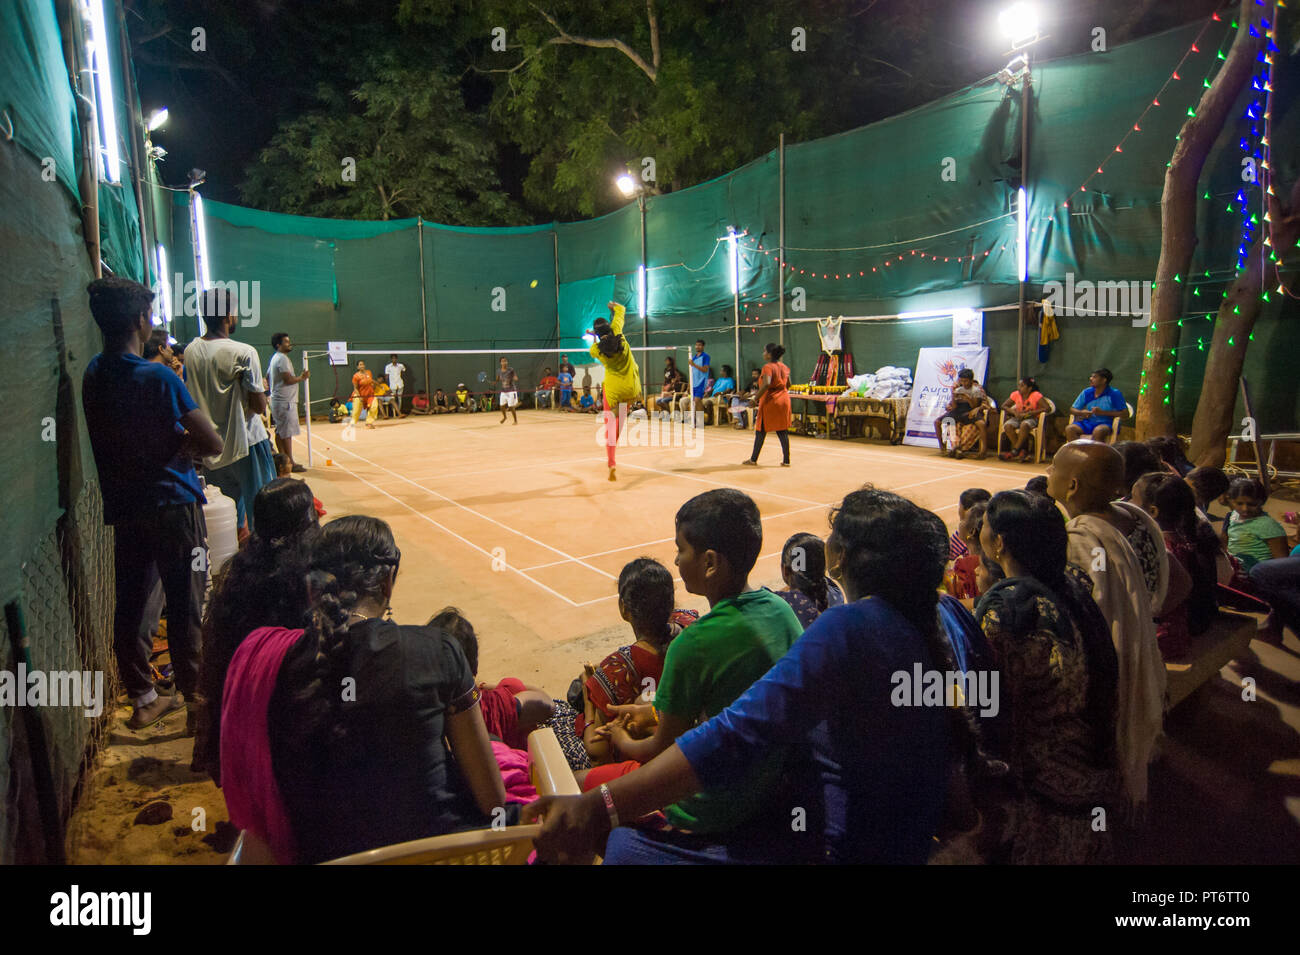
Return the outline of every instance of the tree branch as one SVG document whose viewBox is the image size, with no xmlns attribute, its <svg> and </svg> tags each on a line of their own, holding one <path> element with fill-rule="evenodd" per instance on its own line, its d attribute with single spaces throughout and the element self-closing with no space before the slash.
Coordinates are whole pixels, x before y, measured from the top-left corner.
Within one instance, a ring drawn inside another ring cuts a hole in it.
<svg viewBox="0 0 1300 955">
<path fill-rule="evenodd" d="M 630 59 L 653 82 L 657 82 L 657 67 L 646 62 L 639 54 L 623 41 L 613 38 L 602 38 L 582 37 L 568 34 L 550 14 L 533 4 L 534 8 L 544 17 L 560 35 L 548 40 L 548 45 L 579 45 L 594 48 L 603 48 L 616 49 Z M 657 31 L 657 24 L 653 29 Z"/>
<path fill-rule="evenodd" d="M 659 26 L 653 0 L 646 0 L 647 15 L 650 31 L 650 38 L 652 54 L 652 63 L 657 73 L 661 63 L 661 52 L 659 30 Z"/>
</svg>

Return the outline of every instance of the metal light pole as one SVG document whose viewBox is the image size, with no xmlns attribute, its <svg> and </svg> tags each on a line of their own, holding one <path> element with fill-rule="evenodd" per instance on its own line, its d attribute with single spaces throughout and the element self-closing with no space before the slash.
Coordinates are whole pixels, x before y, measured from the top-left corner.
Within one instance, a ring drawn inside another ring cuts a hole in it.
<svg viewBox="0 0 1300 955">
<path fill-rule="evenodd" d="M 640 257 L 641 265 L 639 279 L 642 284 L 640 295 L 643 329 L 643 348 L 648 348 L 648 276 L 646 246 L 646 198 L 644 186 L 639 186 L 637 196 L 640 215 L 640 236 L 641 244 Z M 648 385 L 643 375 L 642 384 L 642 402 L 646 402 L 648 395 Z M 643 351 L 643 355 L 649 353 Z"/>
</svg>

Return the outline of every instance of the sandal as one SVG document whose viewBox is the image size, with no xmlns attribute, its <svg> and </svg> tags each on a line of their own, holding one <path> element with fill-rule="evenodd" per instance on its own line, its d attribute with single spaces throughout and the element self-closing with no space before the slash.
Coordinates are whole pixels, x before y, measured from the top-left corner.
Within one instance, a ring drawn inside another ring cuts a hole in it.
<svg viewBox="0 0 1300 955">
<path fill-rule="evenodd" d="M 1013 452 L 1002 452 L 998 454 L 1001 461 L 1008 462 L 1012 461 L 1015 456 Z"/>
</svg>

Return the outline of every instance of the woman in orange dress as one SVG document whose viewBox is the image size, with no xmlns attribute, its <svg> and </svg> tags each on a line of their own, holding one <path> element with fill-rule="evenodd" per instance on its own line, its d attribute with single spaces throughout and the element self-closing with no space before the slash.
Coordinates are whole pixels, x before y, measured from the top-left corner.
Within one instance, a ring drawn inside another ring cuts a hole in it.
<svg viewBox="0 0 1300 955">
<path fill-rule="evenodd" d="M 774 343 L 768 343 L 764 350 L 765 363 L 761 371 L 756 418 L 755 442 L 751 458 L 741 462 L 745 465 L 755 466 L 767 433 L 774 430 L 781 445 L 783 456 L 782 466 L 790 466 L 788 432 L 792 419 L 791 406 L 788 389 L 790 378 L 790 370 L 780 359 L 785 351 L 784 347 Z"/>
</svg>

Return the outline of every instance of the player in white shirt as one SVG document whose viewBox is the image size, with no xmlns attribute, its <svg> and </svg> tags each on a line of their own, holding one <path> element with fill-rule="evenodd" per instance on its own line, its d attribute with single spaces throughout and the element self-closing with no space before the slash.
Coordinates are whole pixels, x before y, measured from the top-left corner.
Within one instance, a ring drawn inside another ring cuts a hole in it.
<svg viewBox="0 0 1300 955">
<path fill-rule="evenodd" d="M 408 370 L 406 366 L 398 361 L 398 355 L 394 352 L 390 357 L 390 363 L 384 367 L 384 371 L 390 391 L 393 395 L 398 414 L 402 415 L 403 373 Z"/>
</svg>

